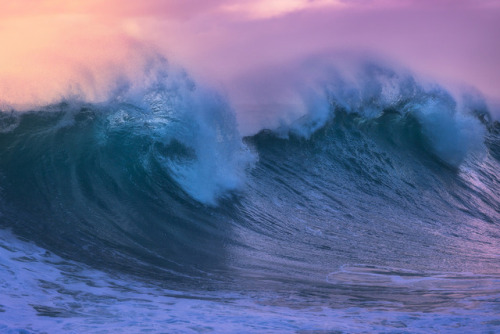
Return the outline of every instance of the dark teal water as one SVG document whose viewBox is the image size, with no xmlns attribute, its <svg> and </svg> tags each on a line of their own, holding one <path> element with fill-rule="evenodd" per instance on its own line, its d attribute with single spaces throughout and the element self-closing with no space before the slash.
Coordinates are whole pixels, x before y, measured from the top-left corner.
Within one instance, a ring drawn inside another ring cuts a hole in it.
<svg viewBox="0 0 500 334">
<path fill-rule="evenodd" d="M 494 332 L 500 329 L 496 315 L 500 312 L 500 125 L 492 121 L 483 103 L 463 107 L 443 88 L 427 90 L 412 80 L 401 80 L 397 97 L 389 99 L 383 90 L 384 71 L 368 83 L 369 90 L 326 90 L 324 97 L 327 114 L 309 114 L 292 123 L 241 138 L 232 108 L 216 93 L 199 94 L 189 85 L 155 87 L 138 100 L 112 99 L 101 104 L 69 101 L 27 112 L 5 111 L 0 114 L 0 184 L 1 270 L 0 330 L 38 332 L 117 331 L 116 327 L 157 332 L 357 332 Z"/>
</svg>

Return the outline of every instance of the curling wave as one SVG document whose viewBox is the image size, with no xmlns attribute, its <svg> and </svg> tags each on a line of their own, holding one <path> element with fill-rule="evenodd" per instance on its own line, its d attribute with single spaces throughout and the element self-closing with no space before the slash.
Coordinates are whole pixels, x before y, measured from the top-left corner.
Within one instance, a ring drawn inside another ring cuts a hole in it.
<svg viewBox="0 0 500 334">
<path fill-rule="evenodd" d="M 498 241 L 494 230 L 500 220 L 498 184 L 499 145 L 498 124 L 491 121 L 484 102 L 478 97 L 456 99 L 441 86 L 420 84 L 412 75 L 373 64 L 365 64 L 349 77 L 332 67 L 311 68 L 309 80 L 294 83 L 305 109 L 295 117 L 265 126 L 256 134 L 242 138 L 231 103 L 213 91 L 196 85 L 184 72 L 170 73 L 158 71 L 141 90 L 123 85 L 106 102 L 88 103 L 73 99 L 27 112 L 2 112 L 0 120 L 0 199 L 1 227 L 11 227 L 15 233 L 61 255 L 99 267 L 112 268 L 149 276 L 187 277 L 212 276 L 230 270 L 246 277 L 274 277 L 283 284 L 293 267 L 295 278 L 323 281 L 326 267 L 331 271 L 346 264 L 368 263 L 379 266 L 407 268 L 406 258 L 397 254 L 417 254 L 408 269 L 429 271 L 469 269 L 485 272 L 483 264 L 494 259 L 494 251 L 488 246 Z M 469 234 L 479 225 L 486 234 Z"/>
</svg>

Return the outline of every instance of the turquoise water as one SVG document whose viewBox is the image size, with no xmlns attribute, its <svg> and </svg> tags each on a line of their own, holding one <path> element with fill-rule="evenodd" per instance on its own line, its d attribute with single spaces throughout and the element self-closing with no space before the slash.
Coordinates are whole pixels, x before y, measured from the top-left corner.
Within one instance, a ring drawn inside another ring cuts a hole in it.
<svg viewBox="0 0 500 334">
<path fill-rule="evenodd" d="M 422 86 L 412 77 L 370 64 L 361 83 L 353 86 L 335 77 L 321 83 L 322 89 L 308 96 L 311 108 L 300 118 L 241 137 L 234 109 L 220 94 L 198 87 L 188 78 L 173 78 L 163 75 L 139 95 L 118 93 L 100 104 L 73 99 L 27 112 L 3 111 L 0 116 L 0 331 L 11 333 L 95 332 L 166 333 L 184 332 L 327 333 L 451 333 L 499 331 L 500 295 L 500 177 L 500 129 L 479 97 L 458 98 L 439 86 Z"/>
</svg>

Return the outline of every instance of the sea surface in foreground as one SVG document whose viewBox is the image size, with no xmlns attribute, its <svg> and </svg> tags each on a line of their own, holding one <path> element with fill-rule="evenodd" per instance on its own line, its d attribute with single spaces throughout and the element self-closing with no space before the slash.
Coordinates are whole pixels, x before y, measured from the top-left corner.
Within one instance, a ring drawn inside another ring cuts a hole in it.
<svg viewBox="0 0 500 334">
<path fill-rule="evenodd" d="M 242 138 L 230 104 L 215 93 L 198 88 L 186 77 L 162 76 L 140 95 L 113 97 L 101 104 L 72 100 L 26 112 L 2 111 L 0 120 L 0 332 L 13 333 L 95 332 L 164 333 L 286 333 L 491 333 L 500 332 L 500 174 L 500 125 L 492 120 L 484 102 L 468 95 L 459 99 L 440 86 L 422 86 L 414 77 L 371 64 L 365 66 L 363 80 L 352 85 L 337 76 L 323 80 L 321 93 L 307 91 L 308 113 L 290 122 Z"/>
</svg>

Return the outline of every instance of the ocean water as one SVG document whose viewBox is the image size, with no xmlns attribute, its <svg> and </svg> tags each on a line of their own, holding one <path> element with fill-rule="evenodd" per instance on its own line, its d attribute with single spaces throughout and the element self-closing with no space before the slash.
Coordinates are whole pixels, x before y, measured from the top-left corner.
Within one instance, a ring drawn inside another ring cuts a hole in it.
<svg viewBox="0 0 500 334">
<path fill-rule="evenodd" d="M 364 64 L 356 81 L 328 70 L 301 91 L 305 111 L 295 118 L 285 117 L 261 126 L 258 132 L 242 136 L 236 108 L 220 93 L 199 85 L 185 75 L 170 75 L 167 70 L 158 73 L 140 90 L 124 84 L 105 101 L 91 102 L 75 97 L 27 111 L 3 110 L 0 114 L 0 333 L 481 333 L 500 333 L 500 125 L 492 117 L 479 93 L 453 94 L 439 85 L 424 84 L 410 74 L 371 64 Z"/>
</svg>

